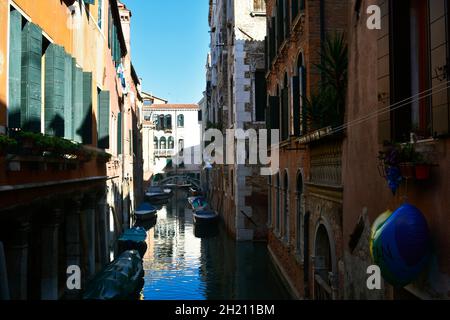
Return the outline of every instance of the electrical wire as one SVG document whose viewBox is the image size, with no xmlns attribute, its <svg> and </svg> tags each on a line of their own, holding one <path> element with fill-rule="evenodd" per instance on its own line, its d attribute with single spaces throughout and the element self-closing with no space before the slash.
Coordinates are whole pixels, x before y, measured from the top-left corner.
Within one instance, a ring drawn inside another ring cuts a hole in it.
<svg viewBox="0 0 450 320">
<path fill-rule="evenodd" d="M 442 91 L 447 90 L 450 86 L 450 81 L 447 81 L 429 89 L 423 91 L 417 94 L 403 100 L 395 103 L 383 108 L 377 110 L 364 116 L 354 120 L 348 122 L 342 125 L 332 129 L 329 134 L 333 134 L 344 130 L 348 128 L 353 126 L 358 125 L 372 119 L 379 115 L 387 113 L 392 111 L 397 110 L 408 105 L 413 102 L 422 100 Z M 435 90 L 444 85 L 446 86 L 438 90 Z"/>
</svg>

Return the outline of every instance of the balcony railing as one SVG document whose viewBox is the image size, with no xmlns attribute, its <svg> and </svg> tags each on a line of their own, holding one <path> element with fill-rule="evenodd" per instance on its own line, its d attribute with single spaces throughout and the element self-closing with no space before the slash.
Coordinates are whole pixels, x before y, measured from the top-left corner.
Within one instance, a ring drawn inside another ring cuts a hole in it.
<svg viewBox="0 0 450 320">
<path fill-rule="evenodd" d="M 158 149 L 154 150 L 154 156 L 157 157 L 171 157 L 175 155 L 175 150 L 173 149 Z"/>
</svg>

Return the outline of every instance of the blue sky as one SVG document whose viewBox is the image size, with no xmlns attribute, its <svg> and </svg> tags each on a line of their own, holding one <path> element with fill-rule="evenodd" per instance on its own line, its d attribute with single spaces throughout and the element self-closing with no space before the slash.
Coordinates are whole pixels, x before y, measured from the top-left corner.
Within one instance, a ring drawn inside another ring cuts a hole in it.
<svg viewBox="0 0 450 320">
<path fill-rule="evenodd" d="M 169 103 L 197 103 L 202 97 L 202 93 L 205 89 L 205 66 L 209 43 L 208 22 L 208 0 L 121 0 L 132 11 L 131 30 L 131 47 L 132 61 L 138 74 L 143 80 L 143 90 L 169 100 Z"/>
</svg>

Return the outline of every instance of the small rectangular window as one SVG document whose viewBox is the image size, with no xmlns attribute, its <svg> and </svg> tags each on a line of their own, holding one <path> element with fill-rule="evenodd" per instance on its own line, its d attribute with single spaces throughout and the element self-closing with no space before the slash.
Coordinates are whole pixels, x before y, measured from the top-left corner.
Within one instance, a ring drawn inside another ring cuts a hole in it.
<svg viewBox="0 0 450 320">
<path fill-rule="evenodd" d="M 254 0 L 253 3 L 253 11 L 256 12 L 265 12 L 266 10 L 266 5 L 265 0 Z"/>
</svg>

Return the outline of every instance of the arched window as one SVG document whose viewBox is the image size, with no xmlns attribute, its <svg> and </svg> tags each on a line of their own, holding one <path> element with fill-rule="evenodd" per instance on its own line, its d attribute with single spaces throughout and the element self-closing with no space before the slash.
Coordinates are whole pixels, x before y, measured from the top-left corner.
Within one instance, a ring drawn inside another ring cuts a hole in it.
<svg viewBox="0 0 450 320">
<path fill-rule="evenodd" d="M 164 115 L 159 115 L 158 125 L 157 126 L 157 130 L 164 130 L 164 124 L 165 126 L 164 119 Z"/>
<path fill-rule="evenodd" d="M 332 293 L 328 291 L 323 289 L 323 285 L 320 285 L 321 282 L 325 282 L 329 286 L 331 287 L 330 278 L 329 274 L 333 272 L 332 257 L 332 250 L 330 244 L 330 238 L 327 230 L 325 226 L 321 223 L 317 231 L 315 242 L 315 260 L 320 261 L 314 269 L 315 274 L 314 276 L 316 279 L 316 276 L 320 277 L 322 281 L 315 280 L 315 286 L 318 290 L 314 290 L 315 300 L 332 300 Z"/>
<path fill-rule="evenodd" d="M 165 137 L 161 137 L 160 140 L 160 149 L 165 150 L 166 148 L 166 139 Z"/>
<path fill-rule="evenodd" d="M 289 185 L 288 174 L 286 170 L 285 172 L 283 182 L 284 182 L 283 189 L 283 193 L 284 197 L 283 202 L 283 232 L 284 240 L 287 241 L 289 240 Z"/>
<path fill-rule="evenodd" d="M 278 234 L 280 230 L 280 217 L 281 219 L 280 210 L 280 203 L 281 197 L 280 192 L 281 194 L 280 176 L 278 172 L 276 179 L 276 207 L 275 216 L 276 214 L 275 221 L 275 229 Z"/>
<path fill-rule="evenodd" d="M 297 208 L 296 217 L 296 251 L 303 259 L 302 255 L 303 239 L 303 215 L 304 217 L 303 210 L 303 178 L 301 173 L 299 173 L 297 177 L 297 186 L 296 195 L 297 199 L 296 210 Z"/>
<path fill-rule="evenodd" d="M 178 144 L 178 151 L 180 156 L 183 156 L 184 148 L 184 139 L 179 139 Z"/>
<path fill-rule="evenodd" d="M 168 130 L 172 129 L 172 116 L 170 115 L 165 115 L 164 120 L 164 128 L 165 130 L 170 129 Z"/>
<path fill-rule="evenodd" d="M 156 137 L 154 137 L 154 150 L 157 150 L 159 147 L 158 142 L 158 138 Z"/>
<path fill-rule="evenodd" d="M 168 149 L 173 150 L 174 148 L 174 139 L 171 135 L 168 139 Z"/>
<path fill-rule="evenodd" d="M 184 127 L 184 115 L 180 114 L 182 115 L 178 115 L 177 120 L 177 126 L 181 128 Z"/>
</svg>

